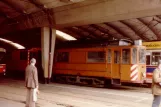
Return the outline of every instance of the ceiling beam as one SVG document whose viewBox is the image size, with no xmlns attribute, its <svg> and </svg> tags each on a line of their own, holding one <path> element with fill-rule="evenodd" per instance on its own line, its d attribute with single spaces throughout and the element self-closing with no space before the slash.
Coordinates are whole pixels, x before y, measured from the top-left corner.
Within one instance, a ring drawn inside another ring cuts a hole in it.
<svg viewBox="0 0 161 107">
<path fill-rule="evenodd" d="M 84 2 L 76 3 L 51 9 L 51 17 L 53 24 L 49 23 L 48 24 L 49 18 L 46 18 L 46 16 L 49 17 L 45 14 L 39 15 L 39 19 L 38 19 L 34 17 L 33 18 L 32 20 L 36 20 L 43 19 L 43 20 L 39 26 L 40 27 L 45 25 L 46 26 L 50 26 L 54 27 L 55 26 L 58 28 L 62 28 L 74 26 L 80 26 L 84 25 L 101 23 L 115 21 L 129 19 L 149 16 L 161 14 L 161 4 L 160 6 L 161 1 L 159 0 L 85 0 Z M 15 27 L 19 26 L 18 27 L 17 29 L 22 29 L 23 24 L 24 25 L 28 25 L 28 19 L 24 18 L 21 22 L 24 22 L 20 24 L 22 25 L 16 25 Z M 41 13 L 42 12 L 37 12 L 30 15 L 34 16 L 37 14 Z M 29 28 L 33 28 L 36 26 L 32 24 L 32 27 Z M 39 7 L 41 7 L 41 5 L 39 6 L 36 4 Z M 87 11 L 82 11 L 82 10 L 86 10 Z M 31 0 L 34 1 L 36 0 Z M 93 10 L 94 8 L 94 12 Z"/>
<path fill-rule="evenodd" d="M 90 26 L 90 28 L 94 29 L 96 30 L 94 30 L 96 35 L 101 36 L 103 38 L 109 38 L 109 34 L 102 31 L 96 27 L 92 26 L 92 24 L 88 26 Z M 96 32 L 97 32 L 97 33 L 96 34 Z M 98 33 L 99 33 L 99 34 L 98 35 Z"/>
<path fill-rule="evenodd" d="M 103 37 L 95 33 L 98 29 L 93 28 L 95 29 L 93 31 L 92 29 L 91 31 L 90 26 L 79 26 L 78 28 L 82 29 L 84 31 L 88 32 L 94 36 L 95 38 L 99 39 L 103 38 Z"/>
<path fill-rule="evenodd" d="M 88 36 L 94 39 L 98 39 L 98 36 L 93 32 L 92 32 L 86 28 L 85 28 L 81 26 L 77 27 L 79 29 L 83 32 L 88 32 Z"/>
<path fill-rule="evenodd" d="M 62 27 L 71 26 L 78 26 L 90 24 L 95 24 L 99 23 L 115 21 L 120 20 L 130 19 L 134 18 L 143 17 L 161 14 L 161 4 L 160 6 L 161 1 L 159 0 L 117 0 L 88 0 L 84 1 L 84 5 L 80 5 L 79 3 L 72 6 L 72 5 L 61 7 L 54 9 L 55 13 L 56 22 L 58 26 L 64 26 Z M 85 2 L 88 2 L 91 5 L 85 5 Z M 87 11 L 82 11 L 82 10 L 86 10 Z M 94 2 L 98 1 L 97 2 L 97 3 Z M 78 16 L 80 17 L 75 17 Z"/>
<path fill-rule="evenodd" d="M 28 13 L 24 10 L 22 10 L 16 6 L 15 6 L 11 3 L 6 0 L 2 0 L 0 1 L 7 5 L 13 9 L 17 12 L 22 14 L 26 14 Z"/>
<path fill-rule="evenodd" d="M 40 3 L 36 0 L 29 0 L 31 4 L 32 3 L 33 4 L 38 8 L 44 11 L 46 11 L 47 7 L 44 5 Z"/>
<path fill-rule="evenodd" d="M 150 40 L 148 38 L 138 33 L 139 32 L 135 29 L 134 28 L 134 27 L 130 25 L 127 21 L 121 20 L 123 21 L 119 21 L 124 24 L 130 28 L 132 30 L 142 39 L 148 41 L 146 40 Z"/>
<path fill-rule="evenodd" d="M 126 34 L 126 35 L 117 27 L 109 23 L 103 23 L 108 26 L 109 26 L 114 29 L 120 34 L 127 38 L 133 39 L 131 37 Z"/>
<path fill-rule="evenodd" d="M 47 14 L 47 18 L 50 25 L 48 26 L 55 26 L 55 21 L 54 14 L 52 9 L 48 9 L 45 5 L 40 3 L 36 0 L 29 0 L 30 2 L 31 3 L 35 5 L 35 6 L 43 11 L 44 11 L 45 14 Z"/>
<path fill-rule="evenodd" d="M 0 27 L 1 25 L 2 27 L 6 25 L 18 23 L 18 21 L 13 18 L 12 18 L 2 11 L 0 9 L 0 16 L 1 16 L 6 19 L 4 21 L 0 23 Z"/>
<path fill-rule="evenodd" d="M 120 39 L 119 38 L 114 36 L 115 35 L 112 35 L 109 30 L 95 24 L 90 25 L 95 28 L 108 35 L 108 38 L 111 38 L 111 34 L 112 36 L 114 38 Z"/>
<path fill-rule="evenodd" d="M 114 29 L 106 24 L 102 24 L 105 25 L 104 27 L 100 24 L 94 24 L 93 26 L 101 30 L 103 30 L 101 31 L 109 34 L 109 35 L 114 37 L 115 38 L 120 39 L 124 37 L 123 35 L 122 35 L 118 32 L 116 32 L 118 31 Z M 114 33 L 113 34 L 113 32 L 114 32 Z"/>
<path fill-rule="evenodd" d="M 84 36 L 81 38 L 85 38 L 86 40 L 86 38 L 95 39 L 97 37 L 95 37 L 88 32 L 87 32 L 80 28 L 76 27 L 71 27 L 73 28 L 68 28 L 68 30 L 72 30 L 71 31 L 78 34 L 79 35 Z"/>
<path fill-rule="evenodd" d="M 152 32 L 156 35 L 157 39 L 157 40 L 161 40 L 160 35 L 158 35 L 158 34 L 154 28 L 152 27 L 155 27 L 158 23 L 152 26 L 150 26 L 150 24 L 153 20 L 152 18 L 152 21 L 148 22 L 147 22 L 142 18 L 138 18 L 138 20 L 146 26 L 152 31 L 154 31 Z"/>
</svg>

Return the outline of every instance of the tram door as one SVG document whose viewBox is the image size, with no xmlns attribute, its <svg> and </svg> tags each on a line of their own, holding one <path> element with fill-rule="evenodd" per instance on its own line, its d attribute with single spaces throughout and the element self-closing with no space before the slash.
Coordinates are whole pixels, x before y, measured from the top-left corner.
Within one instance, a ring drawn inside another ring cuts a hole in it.
<svg viewBox="0 0 161 107">
<path fill-rule="evenodd" d="M 112 80 L 112 84 L 115 84 L 118 83 L 116 84 L 120 83 L 120 60 L 121 50 L 113 50 L 112 64 L 112 70 L 111 74 Z"/>
<path fill-rule="evenodd" d="M 132 63 L 131 63 L 133 60 L 134 65 L 137 61 L 137 48 L 131 48 L 133 49 L 129 48 L 124 48 L 122 49 L 122 53 L 121 58 L 122 56 L 121 61 L 122 59 L 121 64 L 121 70 L 120 68 L 121 72 L 120 70 L 121 74 L 121 81 L 125 81 L 125 82 L 130 80 L 131 71 L 131 67 Z"/>
</svg>

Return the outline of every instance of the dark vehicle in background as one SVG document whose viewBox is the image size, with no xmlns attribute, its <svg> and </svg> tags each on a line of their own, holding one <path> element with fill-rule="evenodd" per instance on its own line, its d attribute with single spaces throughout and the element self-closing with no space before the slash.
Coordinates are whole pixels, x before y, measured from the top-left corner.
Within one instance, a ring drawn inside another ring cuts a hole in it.
<svg viewBox="0 0 161 107">
<path fill-rule="evenodd" d="M 4 61 L 3 60 L 3 59 L 6 54 L 6 49 L 2 48 L 0 48 L 0 75 L 2 76 L 6 75 L 6 65 Z"/>
</svg>

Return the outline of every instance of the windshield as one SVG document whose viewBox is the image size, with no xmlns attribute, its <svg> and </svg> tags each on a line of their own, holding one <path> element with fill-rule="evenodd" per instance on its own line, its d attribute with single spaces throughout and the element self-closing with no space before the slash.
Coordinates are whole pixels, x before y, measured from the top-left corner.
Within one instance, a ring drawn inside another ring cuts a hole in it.
<svg viewBox="0 0 161 107">
<path fill-rule="evenodd" d="M 146 63 L 146 50 L 144 48 L 140 48 L 139 51 L 139 63 L 144 64 Z"/>
</svg>

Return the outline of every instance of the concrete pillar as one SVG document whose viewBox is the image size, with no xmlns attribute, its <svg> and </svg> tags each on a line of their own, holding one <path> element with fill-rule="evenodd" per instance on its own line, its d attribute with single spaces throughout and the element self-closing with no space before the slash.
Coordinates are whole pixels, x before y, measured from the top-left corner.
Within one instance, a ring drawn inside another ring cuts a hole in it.
<svg viewBox="0 0 161 107">
<path fill-rule="evenodd" d="M 41 29 L 41 42 L 42 58 L 42 66 L 44 73 L 45 83 L 49 83 L 52 75 L 53 60 L 54 56 L 55 45 L 56 35 L 56 30 L 54 29 L 52 29 L 48 27 L 44 27 L 42 28 Z"/>
<path fill-rule="evenodd" d="M 49 67 L 49 72 L 50 74 L 49 75 L 51 79 L 52 73 L 53 64 L 54 54 L 55 46 L 56 34 L 56 30 L 55 29 L 51 29 L 51 45 L 50 56 L 50 60 L 49 58 L 50 62 Z"/>
</svg>

